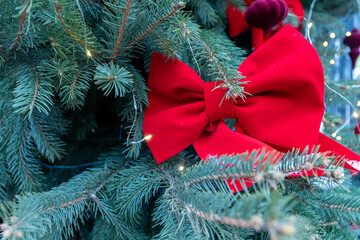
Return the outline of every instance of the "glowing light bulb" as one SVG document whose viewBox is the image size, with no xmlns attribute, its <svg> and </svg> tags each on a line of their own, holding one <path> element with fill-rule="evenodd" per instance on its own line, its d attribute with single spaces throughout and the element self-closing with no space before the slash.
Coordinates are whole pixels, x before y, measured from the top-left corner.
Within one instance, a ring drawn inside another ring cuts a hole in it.
<svg viewBox="0 0 360 240">
<path fill-rule="evenodd" d="M 86 51 L 86 55 L 89 57 L 93 57 L 92 56 L 91 52 L 87 49 Z"/>
<path fill-rule="evenodd" d="M 327 47 L 328 45 L 328 41 L 324 41 L 323 44 L 324 47 Z"/>
<path fill-rule="evenodd" d="M 143 138 L 146 140 L 150 140 L 152 137 L 152 135 L 148 135 Z"/>
<path fill-rule="evenodd" d="M 313 25 L 313 24 L 311 21 L 310 24 L 309 22 L 307 26 L 309 27 L 307 28 L 311 28 Z"/>
<path fill-rule="evenodd" d="M 360 99 L 357 103 L 357 106 L 360 107 Z"/>
<path fill-rule="evenodd" d="M 336 140 L 341 141 L 342 137 L 341 136 L 337 136 L 336 139 Z"/>
<path fill-rule="evenodd" d="M 335 38 L 336 36 L 334 32 L 333 31 L 330 35 L 330 38 Z"/>
<path fill-rule="evenodd" d="M 335 60 L 333 59 L 331 59 L 330 62 L 330 64 L 334 65 L 335 64 Z"/>
<path fill-rule="evenodd" d="M 355 112 L 354 111 L 353 116 L 354 118 L 358 118 L 359 117 L 359 113 Z"/>
<path fill-rule="evenodd" d="M 330 98 L 329 101 L 332 101 L 334 99 Z"/>
<path fill-rule="evenodd" d="M 132 141 L 131 144 L 137 144 L 143 142 L 147 140 L 150 140 L 152 137 L 152 135 L 146 135 L 145 137 L 138 141 Z"/>
<path fill-rule="evenodd" d="M 186 168 L 183 166 L 179 166 L 178 170 L 179 168 L 179 171 L 182 171 Z"/>
<path fill-rule="evenodd" d="M 351 36 L 351 32 L 349 31 L 347 31 L 345 35 L 347 36 Z"/>
<path fill-rule="evenodd" d="M 334 132 L 334 134 L 333 132 L 331 136 L 333 137 L 336 137 L 337 134 Z"/>
</svg>

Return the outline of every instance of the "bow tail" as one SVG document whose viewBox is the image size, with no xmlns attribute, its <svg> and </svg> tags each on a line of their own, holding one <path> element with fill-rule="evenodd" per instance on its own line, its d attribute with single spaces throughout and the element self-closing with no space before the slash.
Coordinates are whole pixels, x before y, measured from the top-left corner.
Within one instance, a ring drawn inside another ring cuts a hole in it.
<svg viewBox="0 0 360 240">
<path fill-rule="evenodd" d="M 354 152 L 338 143 L 332 139 L 321 133 L 319 135 L 318 144 L 320 144 L 320 148 L 319 151 L 324 152 L 329 152 L 333 153 L 339 157 L 344 157 L 345 159 L 343 167 L 357 172 L 360 172 L 360 156 Z M 341 158 L 337 161 L 342 161 L 342 158 Z"/>
<path fill-rule="evenodd" d="M 224 155 L 239 154 L 257 149 L 260 150 L 265 151 L 265 155 L 271 157 L 271 159 L 264 159 L 264 161 L 269 161 L 274 162 L 280 160 L 282 156 L 280 152 L 276 151 L 275 149 L 264 143 L 258 140 L 248 136 L 240 133 L 234 132 L 228 128 L 226 124 L 222 121 L 220 121 L 217 126 L 215 131 L 211 132 L 204 131 L 201 135 L 193 144 L 194 147 L 200 158 L 204 160 L 211 156 L 218 155 L 216 156 Z M 242 191 L 245 187 L 249 187 L 254 184 L 254 179 L 242 178 L 238 178 L 236 179 L 227 179 L 228 186 L 232 192 Z M 274 152 L 276 154 L 269 154 Z"/>
</svg>

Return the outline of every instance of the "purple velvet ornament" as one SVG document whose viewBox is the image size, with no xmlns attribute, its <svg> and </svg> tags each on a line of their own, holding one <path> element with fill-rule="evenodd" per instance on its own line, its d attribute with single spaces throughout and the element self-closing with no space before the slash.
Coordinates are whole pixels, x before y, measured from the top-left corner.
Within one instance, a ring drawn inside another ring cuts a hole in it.
<svg viewBox="0 0 360 240">
<path fill-rule="evenodd" d="M 284 0 L 257 0 L 252 3 L 247 10 L 245 16 L 246 22 L 251 26 L 263 29 L 266 34 L 268 30 L 282 22 L 288 14 L 288 7 Z"/>
<path fill-rule="evenodd" d="M 360 33 L 358 29 L 356 28 L 354 28 L 351 33 L 351 36 L 345 37 L 343 43 L 348 46 L 349 46 L 351 50 L 349 53 L 352 63 L 352 68 L 354 69 L 356 61 L 360 53 L 359 51 L 360 43 Z"/>
</svg>

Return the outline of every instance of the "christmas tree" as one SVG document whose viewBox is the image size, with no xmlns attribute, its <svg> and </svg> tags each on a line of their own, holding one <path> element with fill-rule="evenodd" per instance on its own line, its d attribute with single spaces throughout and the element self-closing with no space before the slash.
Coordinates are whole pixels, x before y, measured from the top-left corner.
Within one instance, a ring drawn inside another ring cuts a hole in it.
<svg viewBox="0 0 360 240">
<path fill-rule="evenodd" d="M 357 115 L 355 107 L 359 94 L 358 81 L 335 76 L 339 67 L 351 65 L 347 49 L 336 36 L 349 37 L 350 25 L 344 27 L 342 22 L 359 18 L 357 1 L 344 2 L 337 0 L 270 1 L 279 3 L 275 17 L 282 15 L 272 26 L 263 18 L 261 0 L 197 0 L 181 1 L 159 0 L 24 0 L 0 1 L 0 86 L 0 232 L 2 239 L 93 239 L 357 239 L 357 226 L 360 222 L 360 200 L 355 177 L 358 156 L 335 141 L 359 153 L 358 140 L 354 133 Z M 247 25 L 233 36 L 233 27 L 245 22 L 245 13 L 250 7 L 255 8 L 255 22 L 266 23 L 263 30 Z M 354 108 L 349 110 L 351 116 L 341 115 L 351 104 Z M 326 110 L 324 119 L 324 85 Z M 345 59 L 343 65 L 339 61 L 340 56 Z M 324 134 L 319 133 L 320 123 Z"/>
</svg>

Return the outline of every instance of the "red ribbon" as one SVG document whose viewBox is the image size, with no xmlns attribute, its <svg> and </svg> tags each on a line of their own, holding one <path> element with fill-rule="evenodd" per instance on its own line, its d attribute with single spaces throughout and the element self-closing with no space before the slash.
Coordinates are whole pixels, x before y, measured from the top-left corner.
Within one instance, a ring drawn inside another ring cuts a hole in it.
<svg viewBox="0 0 360 240">
<path fill-rule="evenodd" d="M 353 170 L 360 170 L 357 166 L 360 160 L 360 156 L 319 132 L 320 126 L 324 111 L 324 79 L 322 65 L 316 51 L 308 41 L 293 27 L 287 25 L 244 61 L 238 70 L 250 82 L 245 85 L 245 90 L 252 95 L 243 100 L 223 99 L 227 89 L 219 88 L 213 89 L 223 82 L 204 82 L 190 67 L 176 59 L 170 58 L 158 53 L 153 53 L 151 63 L 148 84 L 149 90 L 148 94 L 149 104 L 145 111 L 143 127 L 144 135 L 153 135 L 147 143 L 157 162 L 160 163 L 180 152 L 192 144 L 200 157 L 204 159 L 210 155 L 235 154 L 256 149 L 264 149 L 269 152 L 277 150 L 283 152 L 296 148 L 303 149 L 307 146 L 321 145 L 320 152 L 333 152 L 352 160 L 345 163 L 344 167 Z M 224 122 L 223 118 L 236 118 L 235 132 L 229 129 Z"/>
<path fill-rule="evenodd" d="M 243 12 L 232 5 L 228 5 L 226 11 L 227 18 L 228 20 L 229 36 L 232 37 L 239 35 L 249 28 L 249 24 L 245 21 L 245 11 Z M 251 27 L 252 34 L 252 45 L 254 50 L 258 48 L 266 41 L 277 32 L 282 28 L 283 24 L 279 24 L 275 30 L 270 31 L 265 35 L 263 30 L 259 28 Z M 300 0 L 285 0 L 291 13 L 297 16 L 299 24 L 297 28 L 299 30 L 301 29 L 301 25 L 303 21 L 304 17 L 304 10 Z M 248 7 L 249 5 L 256 0 L 244 0 Z"/>
</svg>

